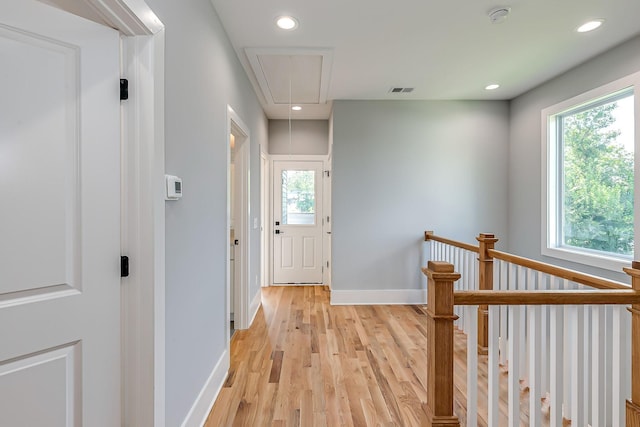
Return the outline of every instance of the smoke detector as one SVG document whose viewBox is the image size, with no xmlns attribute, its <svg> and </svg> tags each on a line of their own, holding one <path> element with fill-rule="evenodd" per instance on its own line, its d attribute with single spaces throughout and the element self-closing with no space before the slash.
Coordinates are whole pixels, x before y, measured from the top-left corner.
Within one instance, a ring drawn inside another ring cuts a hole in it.
<svg viewBox="0 0 640 427">
<path fill-rule="evenodd" d="M 505 21 L 510 13 L 511 9 L 507 7 L 497 7 L 499 8 L 492 9 L 488 14 L 489 19 L 492 24 L 497 24 Z"/>
</svg>

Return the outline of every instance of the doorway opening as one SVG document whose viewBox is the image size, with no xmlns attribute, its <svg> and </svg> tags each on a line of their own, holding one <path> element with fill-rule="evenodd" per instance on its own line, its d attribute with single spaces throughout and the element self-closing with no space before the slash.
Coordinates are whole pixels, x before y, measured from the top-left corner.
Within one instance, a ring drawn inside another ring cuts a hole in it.
<svg viewBox="0 0 640 427">
<path fill-rule="evenodd" d="M 228 170 L 227 205 L 228 219 L 227 223 L 228 237 L 227 276 L 227 323 L 229 330 L 228 336 L 230 339 L 236 329 L 247 329 L 248 293 L 250 256 L 249 245 L 250 221 L 249 202 L 249 176 L 250 161 L 249 152 L 250 148 L 249 139 L 249 133 L 246 127 L 236 114 L 229 107 L 228 133 L 229 137 L 228 154 Z"/>
</svg>

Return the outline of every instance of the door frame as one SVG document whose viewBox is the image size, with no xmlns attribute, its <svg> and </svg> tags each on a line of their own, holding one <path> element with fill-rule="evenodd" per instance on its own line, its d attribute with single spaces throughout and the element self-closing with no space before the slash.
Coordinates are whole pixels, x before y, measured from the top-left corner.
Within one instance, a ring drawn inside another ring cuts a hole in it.
<svg viewBox="0 0 640 427">
<path fill-rule="evenodd" d="M 319 187 L 323 194 L 322 236 L 321 241 L 323 246 L 322 251 L 322 262 L 324 267 L 328 261 L 331 265 L 331 260 L 325 258 L 331 254 L 324 250 L 325 240 L 324 238 L 327 225 L 324 220 L 331 211 L 331 202 L 330 198 L 325 197 L 326 179 L 332 179 L 331 174 L 327 176 L 326 171 L 330 170 L 329 155 L 290 155 L 284 154 L 276 155 L 274 154 L 269 156 L 269 165 L 270 171 L 269 175 L 270 187 L 269 220 L 267 223 L 266 232 L 269 237 L 269 253 L 268 257 L 269 263 L 269 279 L 270 285 L 274 285 L 274 260 L 273 235 L 275 228 L 273 223 L 274 195 L 273 187 L 275 180 L 274 174 L 275 168 L 275 162 L 282 161 L 290 161 L 294 162 L 301 161 L 315 161 L 322 162 L 323 175 L 323 179 L 322 183 Z M 323 267 L 323 281 L 325 280 L 324 269 Z M 281 287 L 287 285 L 277 285 Z"/>
<path fill-rule="evenodd" d="M 161 427 L 165 425 L 165 219 L 164 192 L 164 26 L 144 0 L 82 0 L 103 19 L 95 22 L 112 27 L 121 33 L 123 76 L 129 80 L 129 99 L 121 104 L 122 125 L 121 129 L 122 161 L 121 198 L 122 202 L 121 223 L 121 247 L 123 255 L 128 255 L 132 262 L 130 276 L 121 280 L 122 367 L 122 425 L 152 425 Z M 73 2 L 55 2 L 63 10 L 77 15 Z M 94 20 L 95 16 L 82 16 Z"/>
<path fill-rule="evenodd" d="M 260 207 L 261 213 L 260 218 L 260 249 L 261 247 L 260 284 L 261 287 L 267 287 L 271 285 L 270 277 L 270 263 L 269 252 L 271 236 L 268 232 L 268 226 L 271 222 L 271 207 L 270 161 L 270 157 L 261 144 L 260 149 L 260 197 L 261 203 Z"/>
<path fill-rule="evenodd" d="M 236 176 L 241 175 L 243 179 L 235 183 L 236 195 L 240 195 L 240 204 L 243 208 L 240 213 L 236 213 L 235 217 L 240 219 L 239 224 L 234 221 L 235 230 L 239 232 L 239 246 L 236 246 L 234 263 L 236 272 L 240 272 L 240 277 L 235 277 L 236 288 L 235 286 L 234 323 L 234 329 L 247 329 L 249 325 L 249 295 L 250 259 L 251 252 L 250 247 L 251 218 L 250 213 L 250 130 L 232 107 L 227 105 L 227 141 L 232 132 L 241 133 L 243 137 L 241 144 L 241 150 L 237 149 L 234 164 Z M 227 295 L 226 312 L 226 322 L 227 350 L 230 351 L 230 292 L 232 284 L 230 282 L 230 245 L 227 243 L 226 270 Z M 230 196 L 230 176 L 231 172 L 230 163 L 230 144 L 227 143 L 227 214 L 226 235 L 230 236 L 231 220 L 229 204 Z M 237 148 L 239 143 L 236 139 Z"/>
</svg>

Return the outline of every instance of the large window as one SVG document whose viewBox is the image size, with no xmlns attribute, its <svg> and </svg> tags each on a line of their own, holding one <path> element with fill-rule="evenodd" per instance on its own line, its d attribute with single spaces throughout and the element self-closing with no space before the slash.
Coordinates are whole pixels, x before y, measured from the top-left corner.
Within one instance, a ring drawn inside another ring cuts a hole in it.
<svg viewBox="0 0 640 427">
<path fill-rule="evenodd" d="M 634 90 L 637 74 L 544 110 L 546 159 L 544 178 L 547 184 L 543 202 L 546 208 L 546 219 L 543 229 L 543 254 L 620 271 L 621 266 L 627 266 L 634 255 L 635 230 L 634 191 L 634 156 L 636 144 L 634 125 L 636 120 Z"/>
</svg>

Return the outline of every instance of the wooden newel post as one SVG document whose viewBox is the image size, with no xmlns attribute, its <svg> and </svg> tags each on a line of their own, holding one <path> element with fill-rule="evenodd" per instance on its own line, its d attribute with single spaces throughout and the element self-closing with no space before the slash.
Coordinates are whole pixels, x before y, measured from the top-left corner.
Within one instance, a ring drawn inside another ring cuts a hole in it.
<svg viewBox="0 0 640 427">
<path fill-rule="evenodd" d="M 485 233 L 481 233 L 477 238 L 479 245 L 479 290 L 493 290 L 493 259 L 488 252 L 489 249 L 494 249 L 495 244 L 498 240 L 494 234 Z M 480 305 L 478 308 L 478 353 L 484 355 L 488 354 L 488 305 Z"/>
<path fill-rule="evenodd" d="M 640 304 L 633 304 L 630 309 L 632 318 L 631 325 L 631 363 L 632 361 L 631 400 L 626 401 L 626 427 L 640 427 Z M 640 291 L 640 261 L 633 261 L 632 268 L 625 268 L 624 271 L 631 276 L 632 284 L 632 288 L 637 291 Z"/>
<path fill-rule="evenodd" d="M 439 261 L 429 261 L 427 267 L 422 269 L 428 280 L 427 325 L 427 384 L 427 402 L 426 406 L 427 420 L 427 426 L 440 427 L 461 426 L 458 417 L 453 414 L 454 383 L 453 370 L 453 344 L 454 322 L 457 318 L 454 314 L 454 294 L 453 283 L 460 278 L 460 274 L 454 272 L 454 265 Z"/>
</svg>

